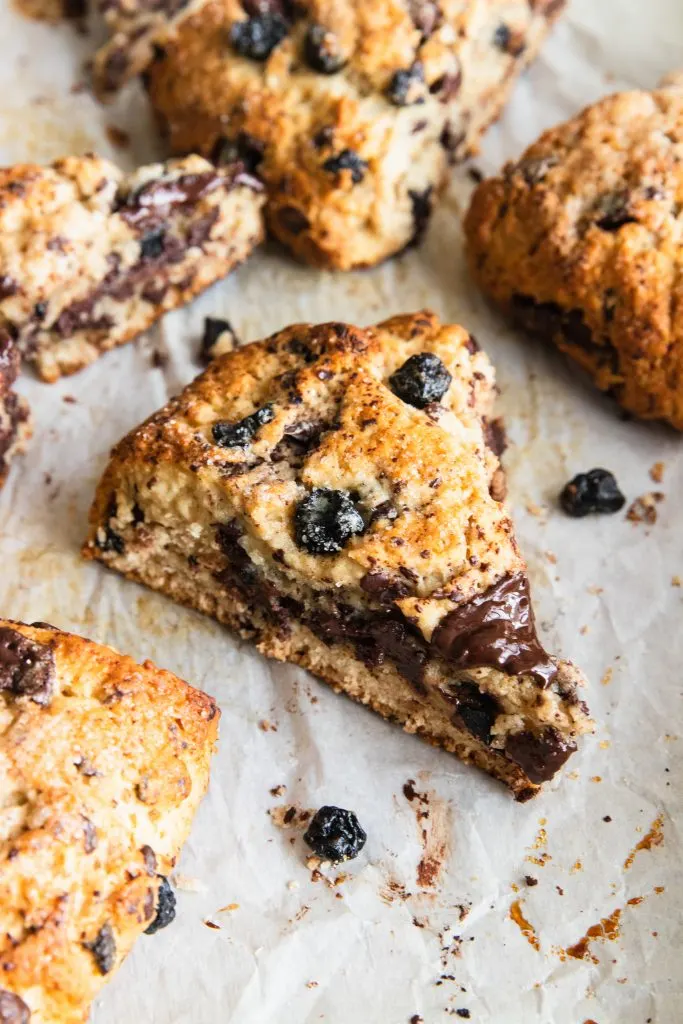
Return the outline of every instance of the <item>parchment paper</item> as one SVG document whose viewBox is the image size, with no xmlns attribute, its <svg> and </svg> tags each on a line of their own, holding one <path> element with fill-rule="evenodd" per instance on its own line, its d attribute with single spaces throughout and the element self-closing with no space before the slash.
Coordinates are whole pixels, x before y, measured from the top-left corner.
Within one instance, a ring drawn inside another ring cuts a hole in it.
<svg viewBox="0 0 683 1024">
<path fill-rule="evenodd" d="M 558 357 L 510 332 L 472 289 L 463 266 L 460 219 L 473 183 L 461 168 L 422 248 L 370 272 L 337 277 L 297 266 L 275 248 L 265 250 L 184 313 L 172 315 L 150 335 L 53 387 L 25 375 L 20 384 L 35 413 L 36 433 L 29 453 L 15 468 L 0 499 L 0 610 L 11 618 L 46 620 L 155 661 L 218 697 L 224 715 L 210 789 L 180 863 L 179 915 L 174 925 L 153 938 L 144 937 L 92 1011 L 95 1024 L 314 1024 L 401 1024 L 467 1019 L 498 1024 L 678 1024 L 683 1018 L 681 884 L 681 633 L 683 557 L 680 523 L 683 483 L 681 439 L 665 429 L 625 421 Z M 592 682 L 588 698 L 599 728 L 542 797 L 521 807 L 497 784 L 332 692 L 297 669 L 268 663 L 213 623 L 79 558 L 88 506 L 111 445 L 193 377 L 203 316 L 226 314 L 246 342 L 297 320 L 347 319 L 362 324 L 425 305 L 469 326 L 495 360 L 512 447 L 505 458 L 520 542 L 528 560 L 546 645 L 581 664 Z M 610 90 L 650 85 L 680 61 L 683 15 L 680 0 L 575 0 L 474 164 L 491 172 L 548 126 Z M 113 108 L 103 109 L 78 86 L 94 37 L 26 20 L 3 0 L 0 9 L 0 160 L 44 160 L 93 148 L 128 165 L 154 156 L 157 144 L 143 94 L 132 87 Z M 325 802 L 353 808 L 370 835 L 359 859 L 321 879 L 308 868 L 300 830 L 277 827 L 283 807 L 316 808 Z M 559 514 L 554 498 L 567 478 L 596 464 L 613 469 L 630 500 L 652 489 L 665 492 L 655 525 L 635 524 L 621 515 L 573 522 Z M 131 133 L 130 148 L 113 148 L 105 129 L 112 124 Z M 663 461 L 663 483 L 653 484 L 648 469 Z M 408 800 L 402 789 L 409 778 L 420 795 Z"/>
</svg>

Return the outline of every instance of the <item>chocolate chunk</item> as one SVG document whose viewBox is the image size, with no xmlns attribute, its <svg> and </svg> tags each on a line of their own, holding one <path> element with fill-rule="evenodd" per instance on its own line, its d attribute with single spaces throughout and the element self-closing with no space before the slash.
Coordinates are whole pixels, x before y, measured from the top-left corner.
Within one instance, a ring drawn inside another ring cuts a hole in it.
<svg viewBox="0 0 683 1024">
<path fill-rule="evenodd" d="M 385 571 L 373 571 L 365 574 L 360 581 L 361 588 L 372 597 L 383 603 L 390 603 L 399 598 L 407 596 L 414 592 L 414 587 L 407 579 L 393 575 Z"/>
<path fill-rule="evenodd" d="M 214 145 L 211 155 L 212 161 L 218 165 L 232 164 L 239 160 L 248 172 L 254 175 L 263 159 L 265 147 L 263 141 L 245 132 L 239 132 L 235 140 L 230 140 L 220 136 Z"/>
<path fill-rule="evenodd" d="M 230 31 L 230 43 L 237 53 L 249 59 L 261 62 L 265 61 L 288 33 L 288 24 L 280 14 L 264 13 L 233 24 Z"/>
<path fill-rule="evenodd" d="M 116 964 L 116 945 L 114 933 L 110 924 L 107 921 L 100 929 L 94 940 L 90 942 L 84 942 L 83 946 L 92 953 L 94 959 L 98 970 L 100 974 L 104 975 L 110 972 Z"/>
<path fill-rule="evenodd" d="M 45 706 L 50 703 L 56 679 L 56 664 L 54 652 L 50 646 L 32 640 L 10 627 L 0 627 L 0 693 L 5 692 L 15 697 L 27 697 L 39 705 Z"/>
<path fill-rule="evenodd" d="M 410 245 L 419 245 L 423 238 L 427 228 L 431 215 L 433 207 L 433 187 L 430 186 L 422 192 L 418 192 L 410 189 L 408 194 L 411 201 L 413 221 L 413 233 Z"/>
<path fill-rule="evenodd" d="M 176 915 L 176 898 L 172 888 L 167 878 L 160 875 L 161 880 L 159 888 L 156 909 L 156 915 L 154 919 L 145 930 L 145 934 L 150 935 L 154 934 L 172 923 Z"/>
<path fill-rule="evenodd" d="M 30 1020 L 30 1012 L 28 1007 L 24 1001 L 17 995 L 4 989 L 0 989 L 0 1024 L 29 1024 Z"/>
<path fill-rule="evenodd" d="M 576 749 L 576 744 L 566 739 L 553 727 L 549 727 L 538 735 L 525 731 L 508 736 L 505 747 L 505 754 L 521 768 L 533 783 L 540 784 L 551 779 L 556 772 Z"/>
<path fill-rule="evenodd" d="M 419 409 L 423 409 L 430 404 L 441 400 L 451 385 L 452 377 L 440 358 L 433 353 L 426 352 L 411 356 L 389 379 L 388 383 L 392 391 L 403 401 Z"/>
<path fill-rule="evenodd" d="M 517 294 L 512 298 L 512 314 L 516 323 L 542 338 L 549 340 L 559 338 L 588 351 L 596 349 L 596 343 L 591 330 L 584 320 L 582 311 L 577 309 L 565 310 L 554 302 L 539 303 L 529 296 Z"/>
<path fill-rule="evenodd" d="M 448 696 L 456 704 L 457 714 L 469 732 L 487 745 L 491 743 L 491 730 L 500 709 L 496 700 L 490 695 L 481 691 L 475 683 L 465 681 L 450 689 Z"/>
<path fill-rule="evenodd" d="M 380 665 L 386 656 L 393 662 L 400 673 L 411 682 L 418 693 L 422 694 L 426 692 L 423 681 L 425 665 L 428 659 L 428 652 L 422 638 L 414 632 L 406 621 L 400 619 L 390 618 L 373 620 L 367 628 L 367 634 L 372 643 L 369 662 Z"/>
<path fill-rule="evenodd" d="M 516 675 L 530 674 L 546 687 L 555 677 L 558 671 L 538 640 L 526 576 L 519 574 L 505 578 L 481 594 L 447 614 L 437 627 L 432 638 L 432 645 L 445 657 L 461 668 L 491 666 L 503 672 Z"/>
<path fill-rule="evenodd" d="M 637 222 L 637 218 L 631 214 L 630 195 L 626 191 L 604 195 L 598 203 L 597 212 L 598 216 L 595 221 L 597 227 L 607 232 L 615 232 L 625 225 Z"/>
<path fill-rule="evenodd" d="M 425 103 L 424 68 L 420 62 L 415 62 L 410 68 L 397 71 L 393 76 L 387 89 L 387 97 L 393 105 L 401 107 Z"/>
<path fill-rule="evenodd" d="M 354 812 L 326 804 L 317 811 L 304 834 L 304 840 L 319 857 L 336 863 L 357 857 L 365 845 L 368 836 L 361 826 Z"/>
<path fill-rule="evenodd" d="M 200 350 L 200 360 L 207 363 L 217 355 L 233 350 L 239 346 L 239 339 L 229 320 L 218 318 L 206 317 L 204 321 L 204 328 Z"/>
<path fill-rule="evenodd" d="M 0 276 L 0 301 L 16 294 L 19 290 L 19 286 L 16 280 L 6 273 L 5 275 Z"/>
<path fill-rule="evenodd" d="M 304 212 L 295 207 L 288 205 L 278 209 L 277 214 L 277 219 L 278 223 L 284 230 L 293 235 L 297 236 L 310 227 L 310 221 Z"/>
<path fill-rule="evenodd" d="M 221 421 L 216 422 L 212 428 L 213 439 L 218 446 L 229 448 L 247 446 L 252 440 L 261 427 L 274 419 L 275 415 L 272 404 L 268 404 L 237 422 Z"/>
<path fill-rule="evenodd" d="M 359 154 L 352 150 L 347 148 L 337 155 L 329 158 L 323 164 L 323 169 L 329 173 L 339 174 L 342 170 L 350 170 L 353 184 L 357 184 L 362 181 L 368 169 L 368 163 L 359 156 Z"/>
<path fill-rule="evenodd" d="M 577 474 L 563 489 L 559 498 L 562 508 L 568 515 L 578 518 L 591 514 L 614 513 L 618 511 L 624 506 L 626 499 L 620 490 L 613 474 L 605 469 L 597 468 L 585 473 Z"/>
<path fill-rule="evenodd" d="M 507 447 L 507 440 L 505 427 L 502 418 L 491 420 L 484 418 L 483 423 L 484 439 L 487 446 L 495 455 L 499 457 L 503 455 Z"/>
<path fill-rule="evenodd" d="M 378 520 L 387 519 L 390 521 L 394 521 L 398 516 L 398 511 L 391 500 L 388 500 L 381 503 L 372 510 L 369 519 L 369 524 L 371 524 Z"/>
<path fill-rule="evenodd" d="M 297 504 L 294 516 L 294 532 L 297 545 L 312 554 L 325 555 L 338 553 L 354 535 L 362 534 L 365 529 L 365 524 L 348 491 L 323 488 L 315 488 Z"/>
<path fill-rule="evenodd" d="M 140 244 L 140 255 L 143 260 L 149 260 L 158 258 L 164 251 L 164 244 L 166 232 L 163 227 L 158 227 L 153 229 L 144 235 Z"/>
<path fill-rule="evenodd" d="M 123 197 L 117 199 L 114 209 L 131 227 L 144 222 L 145 218 L 156 217 L 166 217 L 171 210 L 195 204 L 206 195 L 226 182 L 223 176 L 215 171 L 207 171 L 200 173 L 190 173 L 174 177 L 161 177 L 152 179 Z"/>
<path fill-rule="evenodd" d="M 304 56 L 307 64 L 314 70 L 326 75 L 330 75 L 339 71 L 346 63 L 344 56 L 341 51 L 337 37 L 330 31 L 320 24 L 311 24 L 307 30 L 304 42 Z"/>
</svg>

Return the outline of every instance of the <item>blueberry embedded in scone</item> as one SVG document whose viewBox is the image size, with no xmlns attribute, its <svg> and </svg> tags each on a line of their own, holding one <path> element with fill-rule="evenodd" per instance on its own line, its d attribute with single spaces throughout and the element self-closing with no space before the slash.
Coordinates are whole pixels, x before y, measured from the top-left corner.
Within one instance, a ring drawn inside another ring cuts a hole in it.
<svg viewBox="0 0 683 1024">
<path fill-rule="evenodd" d="M 24 450 L 26 441 L 30 438 L 32 431 L 30 415 L 27 403 L 13 388 L 19 369 L 19 354 L 14 340 L 10 333 L 0 323 L 0 488 L 5 481 L 13 458 Z M 0 296 L 3 288 L 12 290 L 6 278 L 0 281 Z"/>
<path fill-rule="evenodd" d="M 167 0 L 155 7 L 155 19 L 168 22 L 157 26 L 155 49 L 146 44 L 150 17 L 147 4 L 125 2 L 130 31 L 138 20 L 127 49 L 122 31 L 95 65 L 102 68 L 113 55 L 126 74 L 140 70 L 138 55 L 145 48 L 150 62 L 144 78 L 154 107 L 174 153 L 200 152 L 218 161 L 225 155 L 242 160 L 263 179 L 267 194 L 266 215 L 270 231 L 305 262 L 341 270 L 373 265 L 419 241 L 448 178 L 450 164 L 476 150 L 482 133 L 500 113 L 519 72 L 533 60 L 563 4 L 508 0 L 468 0 L 453 5 L 439 0 L 198 0 L 179 11 Z M 124 0 L 103 0 L 117 21 Z M 117 76 L 99 75 L 101 88 L 110 90 Z"/>
<path fill-rule="evenodd" d="M 641 418 L 663 420 L 683 430 L 683 305 L 680 301 L 683 260 L 680 213 L 683 202 L 683 165 L 679 156 L 683 138 L 683 90 L 680 78 L 673 77 L 652 92 L 634 91 L 608 96 L 569 121 L 545 132 L 517 161 L 507 164 L 501 174 L 478 185 L 465 221 L 470 269 L 476 282 L 513 322 L 567 354 L 592 377 L 598 388 L 614 396 L 625 409 Z"/>
<path fill-rule="evenodd" d="M 34 1020 L 78 1024 L 86 1020 L 92 1002 L 143 932 L 151 934 L 173 921 L 175 901 L 168 879 L 208 783 L 209 763 L 215 744 L 219 715 L 215 701 L 148 661 L 141 665 L 112 649 L 41 623 L 30 625 L 0 618 L 0 986 L 0 1021 L 21 1024 Z"/>
<path fill-rule="evenodd" d="M 142 167 L 127 176 L 106 160 L 90 155 L 60 159 L 50 166 L 19 165 L 0 171 L 0 321 L 13 336 L 21 356 L 34 363 L 42 378 L 51 381 L 82 368 L 105 351 L 137 336 L 167 311 L 185 303 L 236 267 L 262 238 L 262 186 L 238 164 L 218 169 L 198 156 Z"/>
<path fill-rule="evenodd" d="M 505 781 L 519 799 L 527 798 L 563 764 L 591 723 L 577 689 L 584 681 L 578 669 L 545 653 L 536 633 L 526 571 L 500 491 L 501 426 L 494 418 L 495 375 L 487 357 L 463 327 L 442 325 L 434 314 L 425 312 L 362 329 L 340 323 L 292 326 L 269 338 L 222 355 L 178 397 L 117 445 L 97 492 L 85 554 L 228 624 L 270 656 L 300 664 L 344 692 Z"/>
</svg>

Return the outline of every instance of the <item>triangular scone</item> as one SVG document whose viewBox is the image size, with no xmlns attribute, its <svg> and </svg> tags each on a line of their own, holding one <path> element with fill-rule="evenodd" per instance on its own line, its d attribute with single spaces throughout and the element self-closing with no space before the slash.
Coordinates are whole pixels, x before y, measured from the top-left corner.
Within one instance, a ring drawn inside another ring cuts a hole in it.
<svg viewBox="0 0 683 1024">
<path fill-rule="evenodd" d="M 172 921 L 174 900 L 166 877 L 171 872 L 208 783 L 209 763 L 215 744 L 219 712 L 214 700 L 148 661 L 141 665 L 116 650 L 41 623 L 29 625 L 0 618 L 0 1021 L 10 1024 L 85 1024 L 92 1001 L 144 931 L 152 933 Z"/>
<path fill-rule="evenodd" d="M 117 446 L 97 493 L 85 553 L 231 626 L 270 656 L 300 664 L 342 691 L 505 781 L 519 799 L 526 799 L 562 765 L 591 723 L 576 691 L 583 678 L 574 666 L 550 658 L 537 641 L 525 568 L 501 494 L 501 473 L 493 447 L 501 432 L 491 418 L 495 386 L 490 361 L 463 327 L 442 325 L 432 313 L 419 313 L 362 330 L 345 324 L 297 325 L 217 359 L 201 377 Z"/>
</svg>

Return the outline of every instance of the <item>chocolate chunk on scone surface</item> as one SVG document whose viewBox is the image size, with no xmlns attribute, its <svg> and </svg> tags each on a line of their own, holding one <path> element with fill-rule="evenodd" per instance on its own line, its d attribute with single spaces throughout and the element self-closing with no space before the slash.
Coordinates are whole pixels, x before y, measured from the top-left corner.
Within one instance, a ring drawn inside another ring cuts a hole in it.
<svg viewBox="0 0 683 1024">
<path fill-rule="evenodd" d="M 4 484 L 13 457 L 23 451 L 26 442 L 31 434 L 31 424 L 28 406 L 23 398 L 12 389 L 19 370 L 19 353 L 14 340 L 9 332 L 0 323 L 0 487 Z M 7 278 L 0 282 L 0 296 L 3 283 L 6 291 L 11 288 Z"/>
<path fill-rule="evenodd" d="M 85 554 L 215 617 L 255 642 L 263 653 L 305 666 L 337 688 L 501 778 L 523 800 L 556 770 L 591 724 L 577 691 L 581 672 L 545 653 L 536 633 L 525 567 L 515 542 L 509 513 L 497 492 L 500 464 L 490 444 L 495 388 L 493 368 L 472 337 L 462 327 L 442 325 L 432 313 L 398 317 L 364 330 L 345 324 L 295 325 L 270 338 L 219 357 L 191 386 L 118 445 L 97 492 Z"/>
<path fill-rule="evenodd" d="M 219 712 L 212 699 L 148 662 L 140 665 L 110 649 L 51 627 L 0 620 L 0 1020 L 23 1022 L 35 1020 L 82 1024 L 93 1000 L 140 935 L 157 922 L 166 883 L 206 787 Z"/>
<path fill-rule="evenodd" d="M 476 191 L 466 219 L 469 260 L 474 279 L 514 322 L 567 353 L 628 411 L 642 418 L 664 420 L 683 430 L 683 246 L 681 211 L 683 207 L 683 85 L 675 80 L 653 92 L 635 91 L 607 97 L 566 123 L 549 130 L 499 176 L 483 182 Z"/>
<path fill-rule="evenodd" d="M 11 334 L 23 356 L 34 363 L 43 379 L 52 381 L 93 361 L 101 352 L 132 339 L 167 311 L 185 303 L 239 264 L 262 238 L 262 186 L 237 164 L 218 169 L 198 156 L 143 167 L 127 176 L 109 162 L 93 156 L 64 158 L 47 167 L 20 165 L 0 171 L 0 263 L 4 273 L 0 290 L 0 321 Z"/>
<path fill-rule="evenodd" d="M 219 160 L 223 154 L 242 159 L 263 178 L 268 193 L 267 218 L 271 232 L 310 264 L 341 269 L 373 265 L 419 239 L 447 177 L 449 163 L 475 150 L 482 132 L 498 115 L 519 71 L 532 60 L 562 4 L 531 4 L 526 0 L 470 0 L 457 4 L 433 0 L 310 0 L 270 3 L 206 0 L 177 24 L 160 46 L 146 76 L 149 93 L 174 152 L 198 151 Z M 501 26 L 517 44 L 514 48 L 500 46 Z"/>
</svg>

